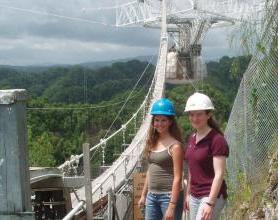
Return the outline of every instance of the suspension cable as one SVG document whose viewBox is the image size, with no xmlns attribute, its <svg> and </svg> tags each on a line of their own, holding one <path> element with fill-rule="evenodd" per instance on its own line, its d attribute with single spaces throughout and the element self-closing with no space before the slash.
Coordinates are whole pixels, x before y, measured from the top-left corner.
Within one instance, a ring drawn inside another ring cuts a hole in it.
<svg viewBox="0 0 278 220">
<path fill-rule="evenodd" d="M 103 22 L 90 20 L 88 19 L 76 17 L 67 16 L 53 13 L 40 11 L 27 9 L 26 8 L 22 8 L 10 6 L 5 5 L 1 4 L 0 3 L 0 8 L 2 8 L 19 11 L 27 13 L 36 14 L 38 15 L 51 16 L 64 19 L 80 22 L 95 24 L 99 24 L 107 26 L 112 26 L 117 27 L 114 25 Z"/>
<path fill-rule="evenodd" d="M 29 110 L 76 110 L 93 109 L 97 109 L 109 107 L 113 106 L 118 105 L 125 102 L 125 100 L 123 100 L 121 101 L 105 105 L 90 106 L 86 107 L 40 107 L 42 108 L 38 107 L 31 107 L 25 109 Z M 129 99 L 132 99 L 138 97 L 140 95 L 140 91 L 139 90 L 138 94 L 134 95 Z"/>
<path fill-rule="evenodd" d="M 154 55 L 152 55 L 149 61 L 148 62 L 148 63 L 141 75 L 135 84 L 128 96 L 123 105 L 117 114 L 115 118 L 106 132 L 103 138 L 106 138 L 112 127 L 118 118 L 125 107 L 130 98 L 132 94 L 136 88 L 138 84 L 142 78 L 145 74 L 152 61 L 154 57 Z"/>
</svg>

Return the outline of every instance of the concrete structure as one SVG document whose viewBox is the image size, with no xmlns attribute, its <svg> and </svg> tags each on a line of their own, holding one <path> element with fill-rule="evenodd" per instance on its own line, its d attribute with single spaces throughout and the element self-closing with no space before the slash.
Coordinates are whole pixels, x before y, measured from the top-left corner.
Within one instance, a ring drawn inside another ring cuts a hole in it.
<svg viewBox="0 0 278 220">
<path fill-rule="evenodd" d="M 26 116 L 26 102 L 27 98 L 26 91 L 18 89 L 19 90 L 0 90 L 0 202 L 0 220 L 34 220 L 34 213 L 32 213 L 30 195 L 30 179 L 28 165 L 27 137 Z"/>
<path fill-rule="evenodd" d="M 72 185 L 75 186 L 80 186 L 80 182 L 77 177 L 73 182 L 69 177 L 64 181 L 63 176 L 60 170 L 56 168 L 42 167 L 30 167 L 30 178 L 32 194 L 32 201 L 33 209 L 35 213 L 35 218 L 39 220 L 40 219 L 61 219 L 71 210 L 71 206 L 69 189 Z M 82 180 L 82 186 L 83 184 L 83 178 Z"/>
</svg>

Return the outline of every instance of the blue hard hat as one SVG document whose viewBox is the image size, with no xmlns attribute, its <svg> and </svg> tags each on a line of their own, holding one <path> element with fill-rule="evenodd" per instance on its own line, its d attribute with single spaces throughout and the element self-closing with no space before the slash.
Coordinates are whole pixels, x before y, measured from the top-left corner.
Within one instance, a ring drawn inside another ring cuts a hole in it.
<svg viewBox="0 0 278 220">
<path fill-rule="evenodd" d="M 150 114 L 153 115 L 165 115 L 170 116 L 175 115 L 175 111 L 173 103 L 168 99 L 166 98 L 162 98 L 153 103 Z"/>
</svg>

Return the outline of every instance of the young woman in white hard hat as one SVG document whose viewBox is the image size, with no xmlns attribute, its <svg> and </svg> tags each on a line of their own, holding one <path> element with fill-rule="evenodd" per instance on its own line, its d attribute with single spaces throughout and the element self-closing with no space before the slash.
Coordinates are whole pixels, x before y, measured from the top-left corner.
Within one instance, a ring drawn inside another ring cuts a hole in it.
<svg viewBox="0 0 278 220">
<path fill-rule="evenodd" d="M 210 99 L 207 95 L 200 93 L 195 93 L 188 98 L 185 109 L 188 115 L 191 126 L 196 130 L 189 138 L 186 146 L 185 155 L 185 159 L 188 164 L 188 185 L 185 196 L 184 208 L 189 212 L 190 220 L 213 220 L 217 219 L 226 202 L 227 194 L 227 187 L 224 178 L 226 159 L 229 154 L 229 149 L 226 141 L 222 133 L 217 124 L 212 117 L 213 113 L 214 107 Z"/>
<path fill-rule="evenodd" d="M 158 100 L 153 104 L 151 109 L 152 121 L 152 125 L 149 130 L 144 155 L 148 162 L 148 169 L 144 186 L 138 205 L 141 209 L 145 207 L 145 219 L 150 220 L 163 220 L 161 219 L 171 220 L 175 219 L 180 220 L 182 216 L 183 208 L 182 174 L 183 172 L 183 157 L 184 153 L 182 143 L 182 137 L 181 132 L 175 120 L 175 111 L 172 102 L 168 99 L 163 98 Z"/>
</svg>

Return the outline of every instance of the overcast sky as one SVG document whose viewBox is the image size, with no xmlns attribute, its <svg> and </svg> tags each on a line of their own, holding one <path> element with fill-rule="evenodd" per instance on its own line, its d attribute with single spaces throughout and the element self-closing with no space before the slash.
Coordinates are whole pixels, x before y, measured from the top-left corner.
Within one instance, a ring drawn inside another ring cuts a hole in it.
<svg viewBox="0 0 278 220">
<path fill-rule="evenodd" d="M 90 62 L 148 55 L 157 54 L 159 42 L 159 30 L 147 29 L 140 27 L 118 28 L 111 26 L 115 21 L 115 17 L 114 10 L 95 10 L 91 8 L 109 7 L 115 4 L 113 0 L 22 0 L 16 0 L 0 1 L 0 65 L 33 65 L 56 64 L 73 64 L 85 62 Z M 216 59 L 224 55 L 235 55 L 238 51 L 230 49 L 227 39 L 229 35 L 227 29 L 221 29 L 217 28 L 209 31 L 203 45 L 203 55 L 206 60 Z M 104 23 L 109 25 L 96 24 L 98 22 Z M 80 20 L 73 18 L 81 18 Z"/>
</svg>

